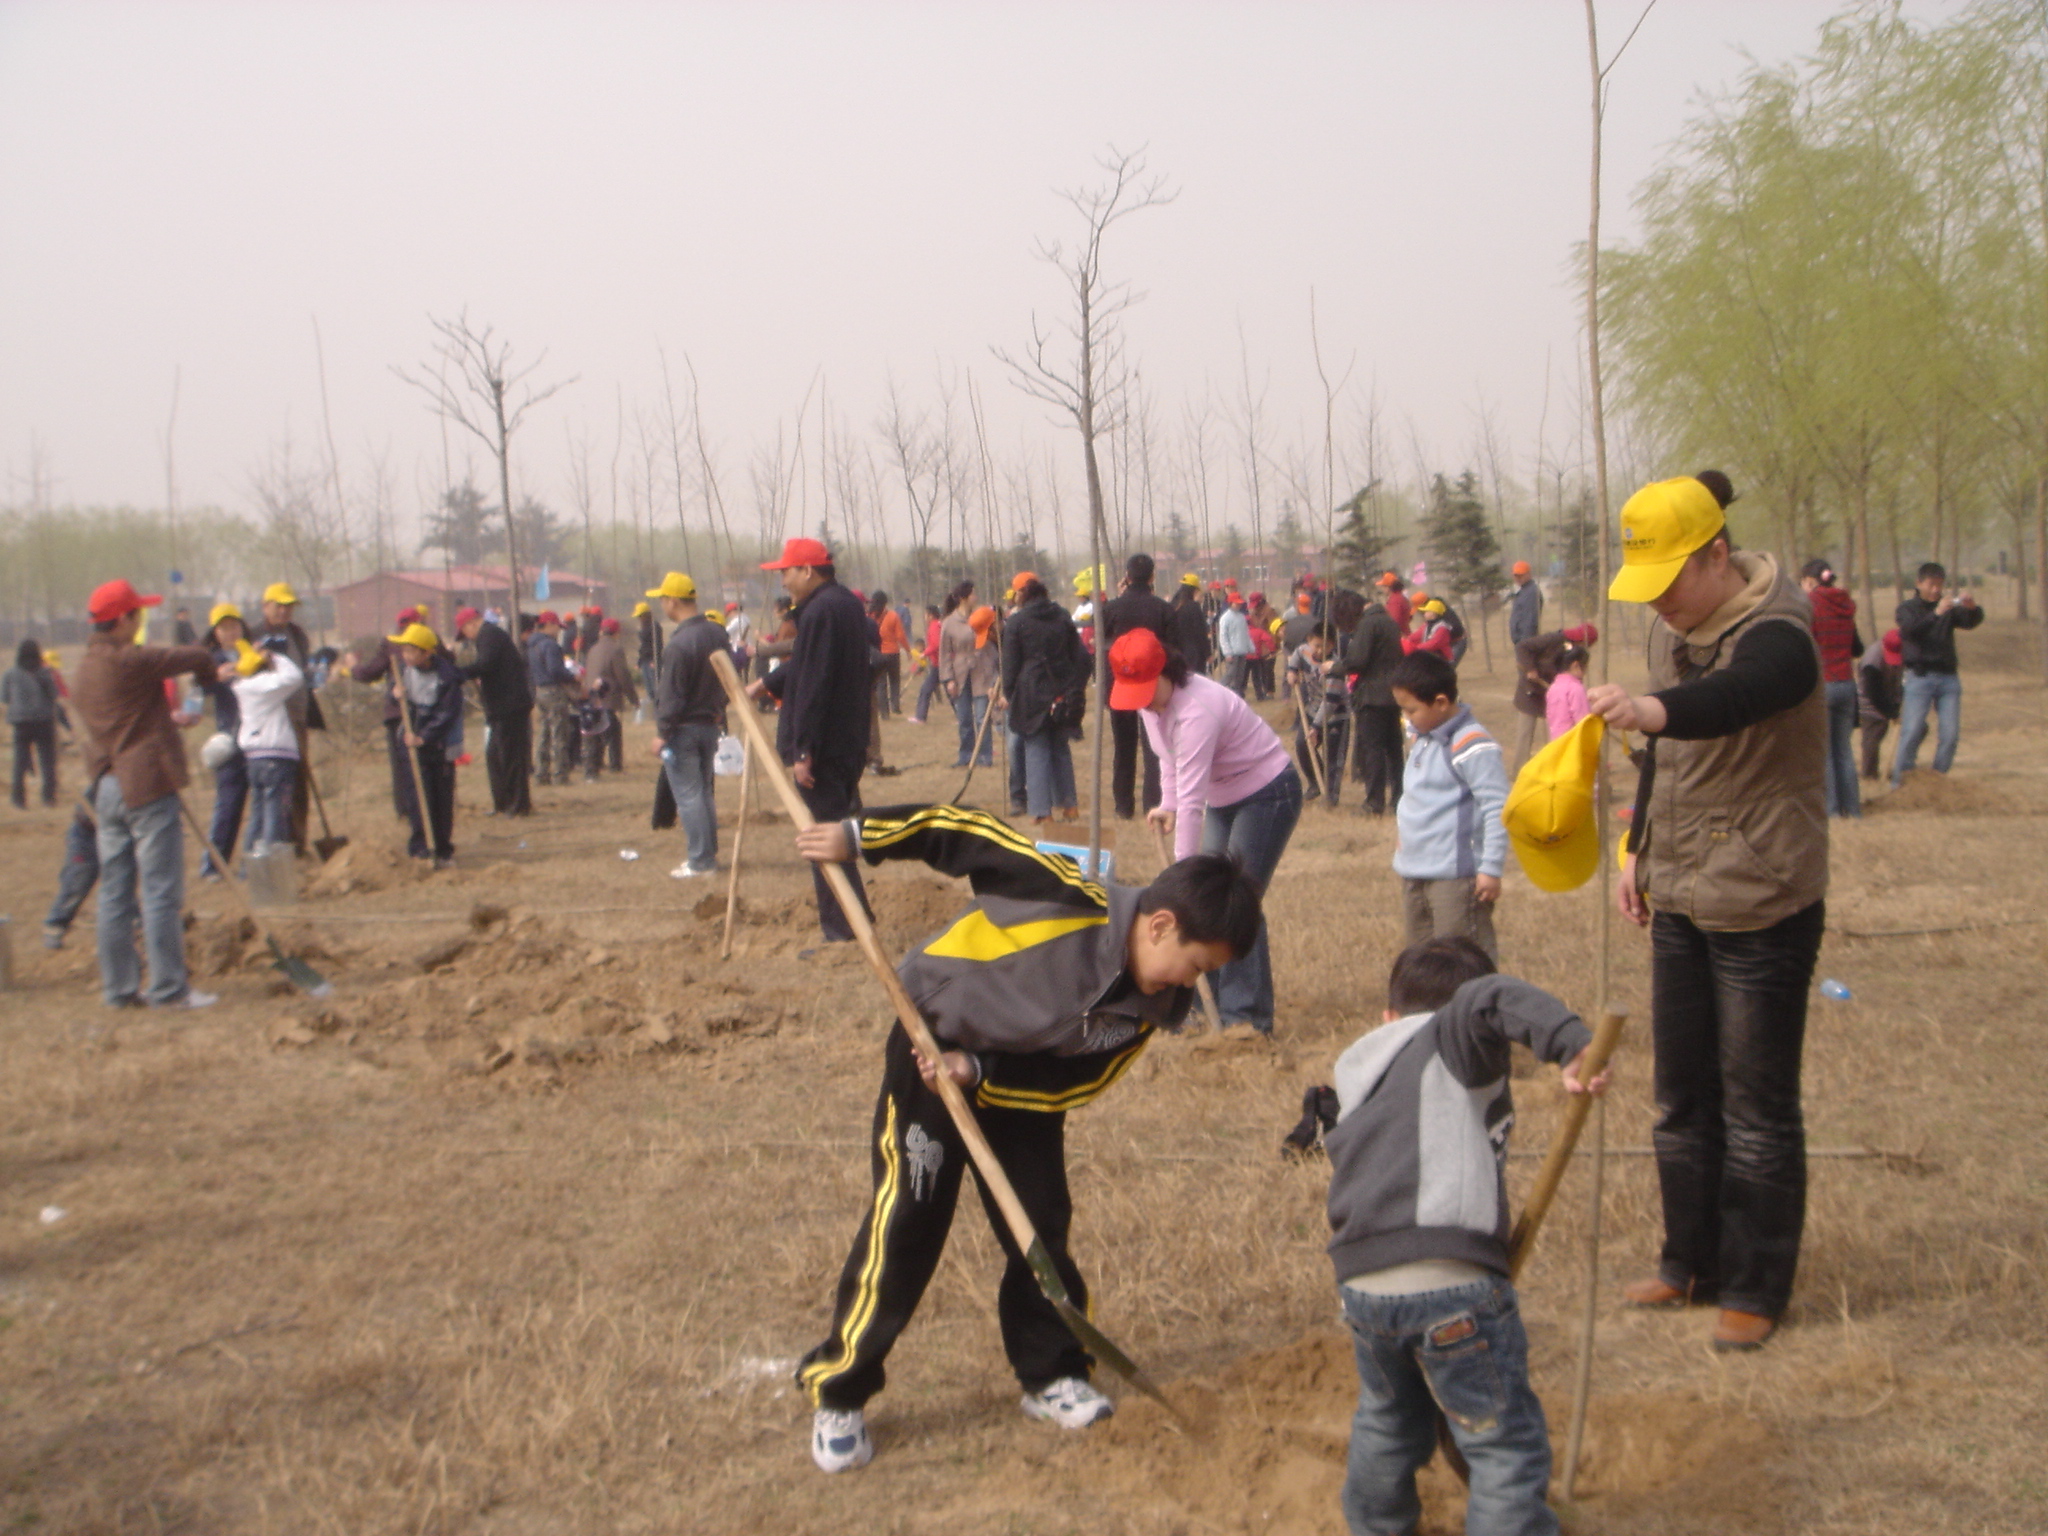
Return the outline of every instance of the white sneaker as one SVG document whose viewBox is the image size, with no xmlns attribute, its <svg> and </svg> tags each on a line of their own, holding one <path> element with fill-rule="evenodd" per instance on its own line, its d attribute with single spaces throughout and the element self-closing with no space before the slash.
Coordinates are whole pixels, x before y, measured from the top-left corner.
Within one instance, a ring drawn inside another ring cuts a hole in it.
<svg viewBox="0 0 2048 1536">
<path fill-rule="evenodd" d="M 157 1006 L 198 1009 L 216 1005 L 219 1001 L 219 995 L 188 988 L 187 994 L 174 1002 Z"/>
<path fill-rule="evenodd" d="M 865 1466 L 873 1457 L 873 1446 L 865 1426 L 863 1410 L 818 1409 L 814 1414 L 812 1452 L 814 1462 L 821 1471 L 830 1474 Z"/>
<path fill-rule="evenodd" d="M 1022 1409 L 1028 1417 L 1057 1424 L 1064 1429 L 1081 1430 L 1112 1416 L 1115 1410 L 1114 1403 L 1083 1378 L 1067 1377 L 1054 1381 L 1039 1392 L 1026 1394 L 1022 1400 Z"/>
<path fill-rule="evenodd" d="M 699 871 L 690 867 L 686 862 L 669 871 L 671 878 L 681 880 L 693 878 L 713 871 Z"/>
</svg>

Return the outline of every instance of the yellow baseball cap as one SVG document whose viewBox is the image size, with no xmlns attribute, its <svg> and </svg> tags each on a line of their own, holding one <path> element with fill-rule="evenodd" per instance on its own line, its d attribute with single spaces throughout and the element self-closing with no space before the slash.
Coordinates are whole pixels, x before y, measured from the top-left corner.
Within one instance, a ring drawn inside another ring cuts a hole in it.
<svg viewBox="0 0 2048 1536">
<path fill-rule="evenodd" d="M 1439 615 L 1447 612 L 1446 605 L 1439 599 L 1431 598 L 1420 605 L 1423 611 L 1433 615 Z"/>
<path fill-rule="evenodd" d="M 262 602 L 286 605 L 295 605 L 300 601 L 291 587 L 287 582 L 276 582 L 267 586 L 262 595 Z"/>
<path fill-rule="evenodd" d="M 1594 808 L 1594 786 L 1606 723 L 1600 716 L 1588 716 L 1536 754 L 1522 767 L 1503 809 L 1503 823 L 1523 871 L 1539 889 L 1555 893 L 1577 889 L 1593 876 L 1599 861 L 1599 831 Z"/>
<path fill-rule="evenodd" d="M 235 664 L 237 672 L 244 677 L 250 677 L 260 670 L 269 658 L 269 653 L 258 649 L 246 639 L 238 639 L 236 643 L 237 657 Z"/>
<path fill-rule="evenodd" d="M 1180 585 L 1200 591 L 1202 585 L 1202 578 L 1195 572 L 1186 572 L 1180 578 Z"/>
<path fill-rule="evenodd" d="M 1648 604 L 1667 591 L 1688 556 L 1708 544 L 1726 526 L 1723 510 L 1711 491 L 1694 477 L 1684 476 L 1652 483 L 1638 490 L 1624 505 L 1619 516 L 1624 565 L 1610 584 L 1609 597 L 1614 600 Z"/>
<path fill-rule="evenodd" d="M 223 601 L 214 605 L 209 614 L 209 627 L 216 625 L 225 619 L 232 618 L 241 621 L 244 616 L 239 607 L 230 602 Z"/>
<path fill-rule="evenodd" d="M 647 598 L 667 598 L 683 601 L 694 601 L 698 594 L 693 579 L 685 573 L 670 571 L 664 577 L 660 586 L 645 593 Z"/>
<path fill-rule="evenodd" d="M 439 646 L 438 638 L 433 630 L 423 623 L 415 622 L 407 625 L 399 634 L 385 637 L 393 644 L 412 646 L 430 653 L 436 651 Z"/>
<path fill-rule="evenodd" d="M 632 612 L 632 617 L 648 616 L 651 612 L 651 605 L 645 601 L 637 602 Z"/>
<path fill-rule="evenodd" d="M 722 610 L 716 607 L 712 607 L 705 612 L 705 618 L 710 622 L 722 627 L 726 625 L 726 619 Z"/>
</svg>

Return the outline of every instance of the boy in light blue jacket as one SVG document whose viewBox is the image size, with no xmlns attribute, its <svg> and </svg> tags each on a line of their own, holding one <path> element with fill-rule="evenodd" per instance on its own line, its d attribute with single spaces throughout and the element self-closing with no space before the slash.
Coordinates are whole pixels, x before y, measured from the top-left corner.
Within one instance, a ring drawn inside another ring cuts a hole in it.
<svg viewBox="0 0 2048 1536">
<path fill-rule="evenodd" d="M 1439 937 L 1466 937 L 1499 961 L 1492 912 L 1500 894 L 1507 841 L 1501 814 L 1511 785 L 1498 743 L 1458 699 L 1457 676 L 1452 665 L 1433 653 L 1417 651 L 1402 658 L 1389 678 L 1389 688 L 1415 734 L 1397 810 L 1398 839 L 1392 867 L 1402 883 L 1408 945 Z"/>
</svg>

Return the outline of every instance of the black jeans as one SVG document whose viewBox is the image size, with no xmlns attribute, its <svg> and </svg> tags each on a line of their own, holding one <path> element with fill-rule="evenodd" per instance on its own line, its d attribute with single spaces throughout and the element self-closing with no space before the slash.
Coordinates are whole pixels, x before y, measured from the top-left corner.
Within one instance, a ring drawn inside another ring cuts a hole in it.
<svg viewBox="0 0 2048 1536">
<path fill-rule="evenodd" d="M 813 787 L 798 786 L 800 794 L 814 819 L 822 824 L 842 820 L 860 808 L 859 783 L 864 763 L 857 759 L 850 762 L 812 762 Z M 812 870 L 822 932 L 828 942 L 852 941 L 853 931 L 820 865 L 814 864 Z M 873 916 L 866 899 L 858 858 L 841 866 L 866 911 Z"/>
<path fill-rule="evenodd" d="M 26 786 L 31 767 L 32 753 L 39 763 L 42 800 L 45 805 L 55 805 L 57 796 L 57 761 L 56 720 L 17 723 L 13 727 L 13 771 L 11 797 L 15 807 L 26 808 Z"/>
<path fill-rule="evenodd" d="M 969 1156 L 942 1099 L 921 1081 L 907 1034 L 899 1023 L 887 1038 L 883 1081 L 870 1140 L 874 1195 L 838 1281 L 831 1334 L 802 1358 L 796 1378 L 817 1407 L 858 1409 L 886 1384 L 885 1362 L 898 1335 L 909 1322 L 943 1254 Z M 981 1107 L 975 1116 L 1077 1308 L 1087 1309 L 1087 1286 L 1066 1250 L 1073 1211 L 1064 1163 L 1064 1112 Z M 1021 1385 L 1034 1392 L 1065 1376 L 1086 1377 L 1093 1362 L 1043 1294 L 992 1197 L 981 1187 L 983 1204 L 1006 1261 L 996 1306 L 1005 1350 Z"/>
<path fill-rule="evenodd" d="M 530 774 L 532 750 L 532 713 L 527 709 L 513 713 L 487 717 L 488 734 L 486 764 L 494 811 L 506 815 L 525 815 L 530 813 Z"/>
<path fill-rule="evenodd" d="M 1112 787 L 1115 816 L 1128 819 L 1136 814 L 1137 766 L 1141 755 L 1143 762 L 1143 807 L 1147 812 L 1158 806 L 1161 798 L 1159 761 L 1151 748 L 1138 711 L 1114 710 L 1109 711 L 1113 746 Z"/>
<path fill-rule="evenodd" d="M 1359 737 L 1354 750 L 1354 764 L 1365 787 L 1366 809 L 1375 815 L 1397 808 L 1402 792 L 1405 761 L 1400 709 L 1390 705 L 1359 705 L 1356 710 Z"/>
<path fill-rule="evenodd" d="M 1803 1226 L 1806 1174 L 1800 1076 L 1808 991 L 1824 927 L 1824 902 L 1817 902 L 1768 928 L 1749 932 L 1712 932 L 1673 912 L 1656 912 L 1651 927 L 1654 1082 L 1659 1118 L 1653 1134 L 1666 1230 L 1659 1272 L 1668 1285 L 1719 1298 L 1722 1306 L 1774 1318 L 1783 1313 L 1792 1290 Z"/>
</svg>

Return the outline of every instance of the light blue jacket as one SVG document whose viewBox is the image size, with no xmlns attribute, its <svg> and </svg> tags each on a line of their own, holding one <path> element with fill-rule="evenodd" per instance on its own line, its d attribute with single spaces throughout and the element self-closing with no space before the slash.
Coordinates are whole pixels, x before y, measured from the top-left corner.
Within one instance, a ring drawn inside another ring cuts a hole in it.
<svg viewBox="0 0 2048 1536">
<path fill-rule="evenodd" d="M 1249 656 L 1252 652 L 1248 620 L 1243 611 L 1233 606 L 1225 610 L 1218 622 L 1218 653 L 1226 658 Z"/>
<path fill-rule="evenodd" d="M 1403 878 L 1425 880 L 1465 879 L 1481 873 L 1501 876 L 1508 844 L 1501 815 L 1510 786 L 1498 743 L 1475 718 L 1468 706 L 1461 704 L 1443 724 L 1417 738 L 1407 760 L 1398 809 L 1399 846 L 1393 859 L 1394 872 Z"/>
</svg>

